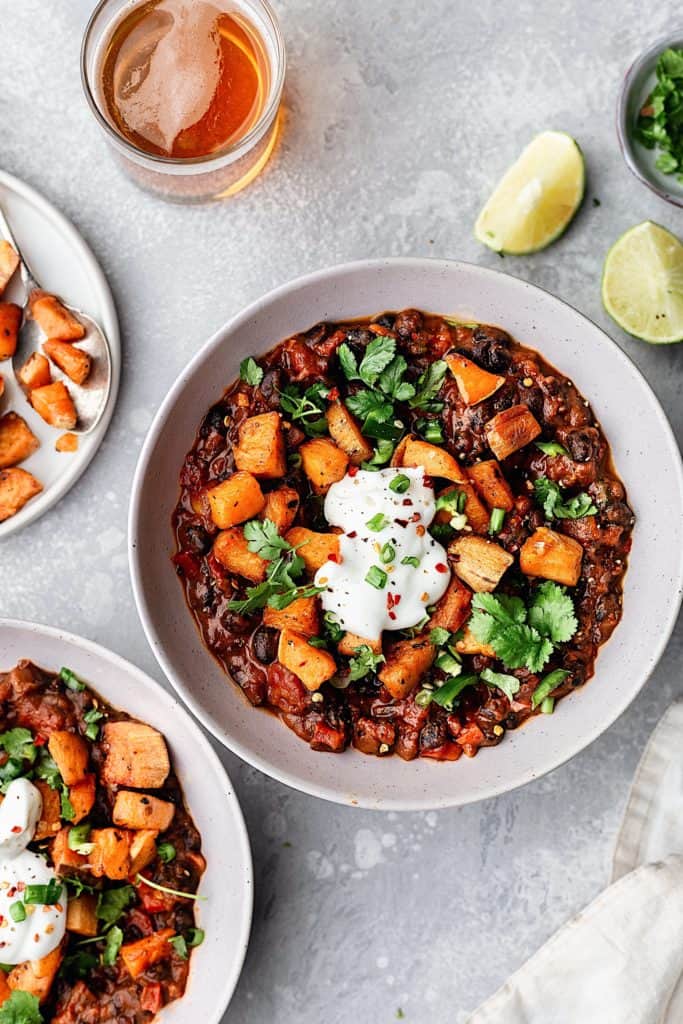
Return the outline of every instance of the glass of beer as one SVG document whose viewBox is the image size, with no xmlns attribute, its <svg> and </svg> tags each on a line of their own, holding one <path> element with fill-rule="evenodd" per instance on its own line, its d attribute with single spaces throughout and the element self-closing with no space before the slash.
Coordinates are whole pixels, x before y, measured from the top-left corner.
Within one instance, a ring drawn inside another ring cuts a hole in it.
<svg viewBox="0 0 683 1024">
<path fill-rule="evenodd" d="M 277 20 L 267 0 L 99 0 L 86 29 L 81 54 L 82 79 L 87 101 L 121 164 L 139 186 L 177 202 L 200 202 L 232 196 L 256 177 L 268 161 L 276 141 L 285 71 L 285 48 Z"/>
</svg>

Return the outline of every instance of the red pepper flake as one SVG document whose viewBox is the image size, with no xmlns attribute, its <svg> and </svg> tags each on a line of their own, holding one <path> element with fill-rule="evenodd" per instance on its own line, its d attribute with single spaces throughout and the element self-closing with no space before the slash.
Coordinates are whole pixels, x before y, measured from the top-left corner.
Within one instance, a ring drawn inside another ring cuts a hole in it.
<svg viewBox="0 0 683 1024">
<path fill-rule="evenodd" d="M 18 825 L 11 827 L 11 832 L 14 834 L 18 834 L 22 832 L 22 827 Z"/>
<path fill-rule="evenodd" d="M 408 520 L 400 519 L 401 518 L 397 518 L 393 520 L 395 523 L 404 528 L 408 526 Z"/>
<path fill-rule="evenodd" d="M 394 605 L 395 606 L 396 606 L 400 603 L 401 599 L 401 595 L 399 594 L 395 596 L 393 601 Z"/>
<path fill-rule="evenodd" d="M 389 611 L 388 616 L 392 621 L 396 620 L 396 616 L 395 612 L 391 611 Z"/>
<path fill-rule="evenodd" d="M 334 562 L 332 563 L 340 564 L 341 560 L 340 556 L 333 552 L 329 552 L 328 557 L 329 561 Z"/>
<path fill-rule="evenodd" d="M 336 401 L 339 397 L 339 391 L 336 386 L 331 388 L 327 395 L 327 401 Z"/>
<path fill-rule="evenodd" d="M 389 592 L 386 599 L 387 608 L 392 609 L 395 603 L 393 593 Z"/>
<path fill-rule="evenodd" d="M 410 518 L 409 522 L 419 522 L 419 521 L 421 517 L 420 513 L 416 512 Z"/>
<path fill-rule="evenodd" d="M 448 571 L 448 566 L 443 563 L 437 563 L 435 567 L 436 571 L 440 573 L 447 573 Z"/>
<path fill-rule="evenodd" d="M 413 501 L 409 498 L 405 498 L 404 500 L 403 498 L 402 505 L 405 506 L 411 506 L 413 505 Z"/>
<path fill-rule="evenodd" d="M 423 478 L 423 482 L 425 487 L 429 487 L 433 488 L 434 484 L 433 478 L 425 474 Z"/>
<path fill-rule="evenodd" d="M 355 539 L 357 536 L 357 531 L 352 531 L 347 534 L 347 535 L 349 539 Z"/>
<path fill-rule="evenodd" d="M 351 466 L 348 470 L 348 474 L 350 477 L 354 477 L 358 474 L 359 467 L 355 466 Z"/>
</svg>

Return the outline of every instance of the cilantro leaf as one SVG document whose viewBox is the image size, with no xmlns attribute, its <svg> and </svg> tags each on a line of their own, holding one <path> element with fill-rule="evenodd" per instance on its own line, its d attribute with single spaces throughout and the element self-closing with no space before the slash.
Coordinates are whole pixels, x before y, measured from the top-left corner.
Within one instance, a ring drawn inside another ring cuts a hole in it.
<svg viewBox="0 0 683 1024">
<path fill-rule="evenodd" d="M 39 1009 L 39 1001 L 37 997 L 24 991 L 14 990 L 0 1007 L 0 1024 L 43 1024 L 43 1018 Z"/>
<path fill-rule="evenodd" d="M 241 380 L 252 386 L 258 386 L 261 382 L 265 372 L 251 356 L 241 362 L 239 371 Z"/>
<path fill-rule="evenodd" d="M 509 668 L 526 667 L 529 671 L 537 672 L 546 664 L 553 651 L 553 645 L 547 638 L 540 635 L 537 630 L 526 623 L 526 609 L 521 598 L 487 593 L 479 593 L 474 596 L 472 603 L 473 612 L 469 626 L 476 639 L 492 647 L 497 657 Z"/>
<path fill-rule="evenodd" d="M 361 380 L 369 386 L 374 385 L 379 375 L 388 365 L 394 357 L 396 348 L 396 340 L 389 336 L 378 336 L 368 344 L 358 370 Z"/>
<path fill-rule="evenodd" d="M 361 390 L 347 397 L 346 404 L 350 411 L 360 419 L 365 420 L 372 415 L 377 422 L 385 422 L 393 417 L 393 405 L 382 395 L 375 391 L 369 390 Z"/>
<path fill-rule="evenodd" d="M 73 979 L 83 979 L 87 978 L 93 968 L 97 966 L 98 960 L 93 954 L 84 950 L 79 950 L 67 956 L 62 964 L 61 973 L 67 977 Z"/>
<path fill-rule="evenodd" d="M 348 381 L 359 380 L 358 369 L 358 364 L 355 354 L 346 342 L 343 342 L 337 350 L 337 353 L 341 367 Z"/>
<path fill-rule="evenodd" d="M 327 432 L 326 407 L 325 400 L 330 390 L 324 382 L 318 381 L 302 393 L 294 384 L 288 384 L 279 392 L 281 408 L 293 422 L 298 422 L 306 433 L 310 436 L 319 436 Z"/>
<path fill-rule="evenodd" d="M 498 673 L 486 668 L 480 672 L 480 678 L 486 682 L 489 686 L 496 687 L 502 691 L 508 699 L 512 702 L 521 685 L 519 680 L 514 676 L 508 674 Z"/>
<path fill-rule="evenodd" d="M 443 360 L 436 360 L 428 366 L 427 370 L 418 378 L 416 393 L 409 403 L 412 408 L 435 412 L 440 410 L 442 403 L 436 403 L 434 399 L 440 390 L 447 372 L 447 363 Z"/>
<path fill-rule="evenodd" d="M 107 927 L 114 925 L 126 911 L 135 896 L 135 888 L 131 885 L 126 884 L 118 887 L 108 889 L 101 892 L 98 899 L 96 911 L 98 919 Z"/>
<path fill-rule="evenodd" d="M 438 647 L 446 645 L 450 639 L 451 635 L 450 631 L 442 627 L 435 627 L 430 632 L 429 637 L 430 643 Z"/>
<path fill-rule="evenodd" d="M 658 169 L 665 174 L 677 173 L 679 182 L 683 179 L 681 172 L 683 165 L 683 50 L 668 48 L 660 54 L 656 67 L 657 80 L 655 86 L 641 110 L 634 131 L 635 138 L 648 149 L 658 148 L 659 152 L 655 162 Z"/>
<path fill-rule="evenodd" d="M 106 966 L 113 966 L 118 956 L 123 940 L 123 931 L 115 925 L 106 932 L 105 945 L 102 955 L 102 963 Z"/>
<path fill-rule="evenodd" d="M 18 727 L 0 734 L 0 746 L 8 755 L 7 761 L 0 768 L 0 792 L 6 792 L 11 782 L 29 772 L 36 758 L 38 751 L 34 744 L 31 732 L 26 729 Z"/>
<path fill-rule="evenodd" d="M 534 496 L 541 507 L 547 520 L 558 519 L 577 519 L 596 514 L 597 510 L 588 494 L 582 492 L 568 499 L 564 497 L 558 484 L 541 475 L 534 482 Z"/>
<path fill-rule="evenodd" d="M 374 673 L 378 665 L 386 661 L 382 654 L 375 655 L 368 645 L 361 645 L 356 650 L 356 655 L 349 660 L 349 680 L 354 681 L 366 677 L 369 673 Z"/>
<path fill-rule="evenodd" d="M 189 956 L 186 940 L 182 935 L 177 935 L 167 940 L 170 946 L 171 945 L 180 959 L 187 960 Z"/>
<path fill-rule="evenodd" d="M 244 525 L 244 536 L 248 543 L 248 547 L 250 551 L 257 554 L 266 560 L 271 561 L 279 557 L 281 552 L 292 550 L 292 545 L 280 536 L 276 525 L 270 518 L 263 521 L 251 520 Z"/>
<path fill-rule="evenodd" d="M 578 622 L 575 616 L 573 602 L 564 588 L 551 581 L 546 581 L 537 588 L 529 608 L 528 621 L 540 634 L 547 637 L 555 644 L 568 642 L 574 635 L 578 627 Z"/>
<path fill-rule="evenodd" d="M 403 379 L 407 369 L 407 361 L 401 354 L 394 358 L 382 372 L 377 382 L 379 389 L 396 401 L 406 401 L 415 395 L 415 387 Z"/>
</svg>

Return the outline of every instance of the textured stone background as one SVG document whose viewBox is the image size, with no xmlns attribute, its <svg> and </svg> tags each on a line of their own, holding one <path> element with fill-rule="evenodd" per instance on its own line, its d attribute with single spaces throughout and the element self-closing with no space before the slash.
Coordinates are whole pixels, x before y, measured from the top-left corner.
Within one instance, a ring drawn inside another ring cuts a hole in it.
<svg viewBox="0 0 683 1024">
<path fill-rule="evenodd" d="M 275 0 L 288 44 L 287 127 L 271 166 L 249 190 L 222 207 L 177 208 L 139 193 L 113 166 L 81 95 L 78 62 L 81 34 L 93 0 L 0 0 L 0 165 L 45 192 L 75 223 L 101 260 L 118 303 L 125 349 L 123 388 L 109 436 L 86 476 L 52 514 L 0 547 L 0 609 L 3 614 L 52 623 L 99 641 L 161 678 L 136 617 L 126 563 L 126 516 L 130 484 L 138 450 L 156 407 L 184 363 L 223 321 L 266 290 L 308 270 L 352 258 L 392 254 L 451 256 L 494 266 L 545 286 L 599 322 L 642 368 L 679 432 L 683 425 L 680 399 L 683 346 L 657 351 L 625 337 L 603 314 L 599 296 L 600 264 L 607 249 L 623 230 L 648 216 L 683 234 L 683 214 L 650 195 L 623 166 L 615 138 L 614 111 L 620 80 L 633 55 L 670 25 L 674 4 L 644 7 L 635 0 L 598 4 L 583 0 L 550 3 L 444 0 L 378 0 Z M 388 1024 L 403 1013 L 410 1024 L 457 1023 L 605 883 L 615 831 L 635 764 L 655 720 L 680 691 L 680 630 L 643 694 L 607 734 L 568 765 L 516 793 L 458 811 L 396 816 L 332 806 L 292 792 L 224 753 L 250 828 L 256 871 L 256 904 L 251 946 L 226 1023 Z M 589 171 L 588 199 L 567 236 L 546 253 L 504 262 L 475 243 L 470 232 L 479 206 L 502 171 L 536 130 L 558 127 L 578 137 Z"/>
</svg>

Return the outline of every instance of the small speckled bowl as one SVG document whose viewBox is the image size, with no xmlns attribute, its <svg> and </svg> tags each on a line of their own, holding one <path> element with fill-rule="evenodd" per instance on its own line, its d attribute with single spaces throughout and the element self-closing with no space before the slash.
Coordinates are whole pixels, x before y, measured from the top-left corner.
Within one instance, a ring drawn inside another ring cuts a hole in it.
<svg viewBox="0 0 683 1024">
<path fill-rule="evenodd" d="M 679 207 L 683 207 L 683 184 L 679 183 L 675 174 L 663 174 L 655 165 L 659 151 L 648 149 L 634 138 L 633 133 L 639 112 L 656 82 L 655 68 L 660 54 L 667 48 L 683 49 L 683 27 L 674 33 L 661 37 L 639 55 L 627 71 L 620 92 L 617 109 L 617 133 L 622 154 L 629 169 L 639 180 L 663 199 Z"/>
<path fill-rule="evenodd" d="M 260 298 L 217 332 L 183 370 L 159 409 L 141 452 L 133 486 L 129 524 L 129 555 L 135 599 L 146 634 L 161 667 L 191 710 L 217 738 L 245 760 L 288 786 L 338 802 L 386 810 L 439 808 L 464 804 L 514 789 L 554 768 L 584 748 L 610 726 L 641 689 L 665 648 L 679 609 L 683 576 L 683 475 L 677 443 L 655 396 L 634 365 L 603 331 L 565 303 L 531 284 L 486 268 L 448 260 L 397 258 L 362 261 L 325 269 L 287 284 Z M 570 376 L 593 408 L 604 429 L 637 518 L 625 581 L 623 619 L 597 658 L 596 675 L 583 689 L 560 702 L 554 715 L 540 715 L 523 728 L 509 732 L 502 744 L 456 763 L 371 757 L 349 748 L 344 754 L 315 753 L 273 715 L 252 707 L 203 644 L 171 560 L 176 548 L 170 520 L 179 496 L 179 472 L 205 413 L 238 375 L 241 359 L 263 353 L 283 339 L 322 321 L 346 320 L 410 307 L 456 316 L 462 320 L 500 325 L 521 343 L 536 348 L 561 372 Z"/>
</svg>

